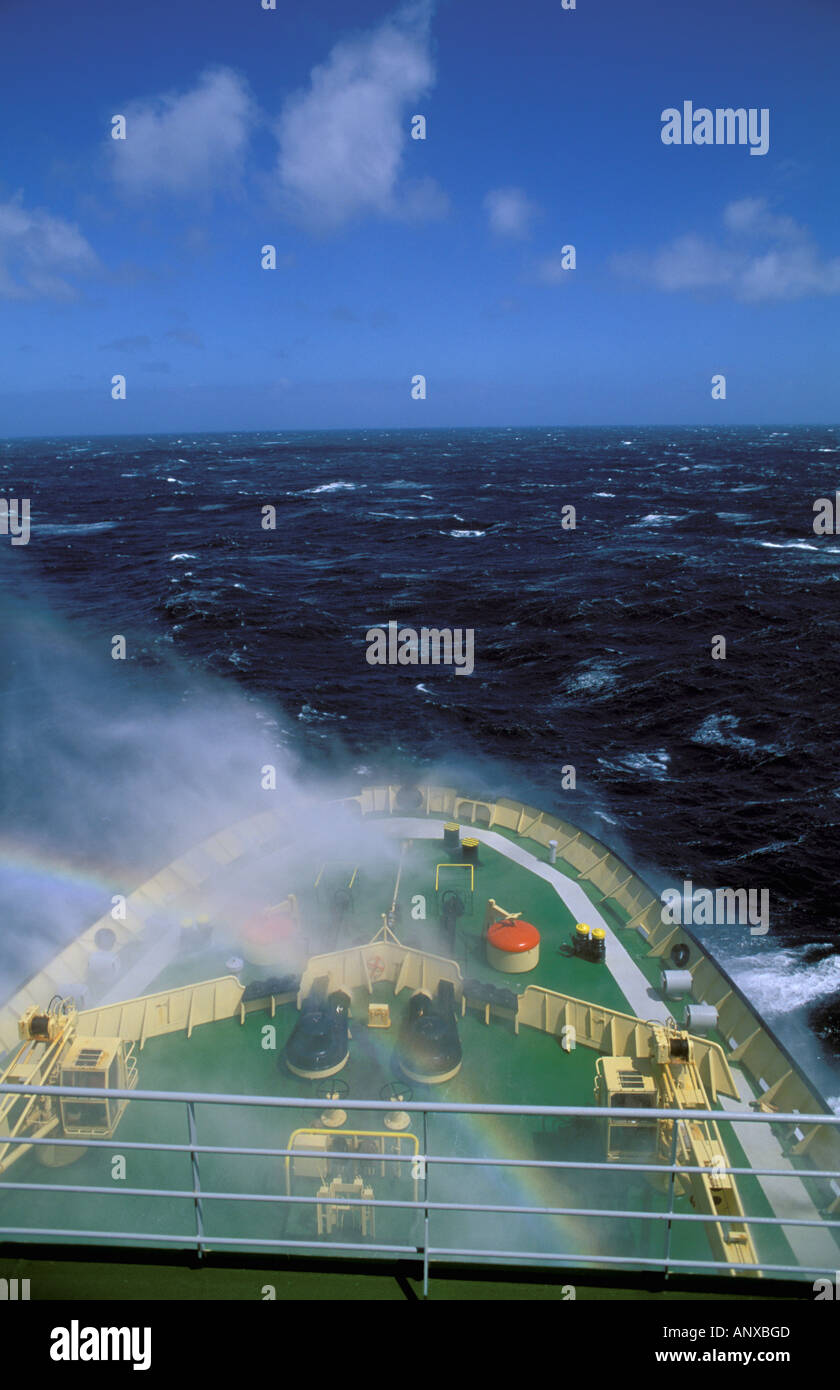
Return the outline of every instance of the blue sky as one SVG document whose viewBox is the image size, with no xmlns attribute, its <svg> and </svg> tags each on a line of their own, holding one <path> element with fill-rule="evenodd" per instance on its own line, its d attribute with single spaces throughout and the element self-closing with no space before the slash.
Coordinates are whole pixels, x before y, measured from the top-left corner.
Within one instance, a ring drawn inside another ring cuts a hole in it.
<svg viewBox="0 0 840 1390">
<path fill-rule="evenodd" d="M 390 6 L 386 0 L 314 0 L 264 11 L 259 0 L 148 0 L 136 5 L 0 2 L 0 304 L 4 364 L 0 395 L 0 435 L 385 426 L 837 421 L 840 376 L 837 62 L 840 8 L 833 0 L 715 0 L 684 6 L 665 0 L 580 0 L 568 11 L 556 0 L 442 0 Z M 664 145 L 661 114 L 684 103 L 769 111 L 769 150 L 753 156 L 748 145 Z M 260 269 L 260 248 L 277 246 L 277 270 Z M 427 119 L 426 141 L 409 138 L 412 115 Z M 126 376 L 126 400 L 111 400 L 111 377 Z M 411 378 L 427 377 L 426 400 L 411 400 Z M 109 138 L 115 114 L 127 117 L 125 141 Z M 726 400 L 712 400 L 711 378 L 726 376 Z M 560 252 L 574 245 L 576 269 L 562 270 Z"/>
</svg>

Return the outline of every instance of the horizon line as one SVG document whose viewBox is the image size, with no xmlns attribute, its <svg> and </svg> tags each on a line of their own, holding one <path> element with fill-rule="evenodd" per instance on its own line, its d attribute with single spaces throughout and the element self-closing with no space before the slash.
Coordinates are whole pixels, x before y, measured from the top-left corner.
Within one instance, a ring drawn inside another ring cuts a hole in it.
<svg viewBox="0 0 840 1390">
<path fill-rule="evenodd" d="M 463 431 L 467 432 L 525 430 L 543 431 L 554 430 L 649 430 L 790 429 L 840 429 L 840 420 L 833 422 L 814 420 L 805 422 L 769 421 L 762 423 L 751 421 L 729 422 L 717 424 L 694 422 L 672 423 L 647 422 L 643 423 L 591 424 L 569 423 L 559 424 L 451 425 L 405 426 L 401 425 L 331 426 L 326 427 L 228 428 L 175 429 L 169 430 L 141 429 L 103 433 L 85 432 L 36 434 L 25 433 L 0 436 L 1 443 L 27 440 L 148 438 L 171 438 L 183 435 L 197 437 L 215 434 L 252 436 L 264 434 L 287 435 L 341 433 L 345 434 L 378 433 L 419 433 Z"/>
</svg>

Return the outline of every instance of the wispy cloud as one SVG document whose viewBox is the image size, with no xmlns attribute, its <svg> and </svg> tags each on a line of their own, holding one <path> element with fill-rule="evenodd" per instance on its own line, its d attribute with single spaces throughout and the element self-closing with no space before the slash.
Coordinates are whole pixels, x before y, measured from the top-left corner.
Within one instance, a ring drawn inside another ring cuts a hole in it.
<svg viewBox="0 0 840 1390">
<path fill-rule="evenodd" d="M 727 204 L 721 216 L 726 238 L 713 241 L 695 234 L 680 236 L 651 255 L 624 253 L 613 258 L 612 267 L 617 272 L 649 283 L 665 292 L 712 290 L 727 292 L 742 302 L 783 301 L 840 293 L 840 257 L 824 258 L 807 229 L 789 216 L 772 213 L 765 199 L 748 198 Z"/>
<path fill-rule="evenodd" d="M 155 193 L 194 194 L 229 186 L 232 176 L 237 178 L 258 113 L 244 78 L 226 67 L 205 71 L 194 88 L 180 95 L 168 94 L 129 103 L 122 113 L 126 118 L 126 140 L 107 140 L 112 173 L 119 188 L 128 196 L 139 197 Z"/>
<path fill-rule="evenodd" d="M 766 199 L 750 197 L 729 203 L 724 209 L 722 220 L 726 228 L 733 233 L 741 233 L 761 239 L 788 241 L 799 241 L 804 234 L 804 230 L 794 219 L 787 215 L 777 215 L 769 210 Z"/>
<path fill-rule="evenodd" d="M 523 190 L 515 187 L 507 187 L 491 190 L 484 199 L 484 209 L 487 214 L 491 230 L 498 236 L 522 239 L 529 235 L 532 223 L 539 210 L 536 204 L 529 200 Z"/>
<path fill-rule="evenodd" d="M 23 205 L 22 194 L 0 205 L 0 297 L 11 299 L 51 298 L 69 300 L 79 296 L 74 280 L 101 268 L 92 248 L 77 226 L 43 210 L 29 210 Z"/>
<path fill-rule="evenodd" d="M 563 251 L 543 258 L 535 265 L 535 277 L 540 283 L 555 285 L 571 283 L 569 267 L 563 264 L 564 260 Z"/>
<path fill-rule="evenodd" d="M 434 84 L 435 76 L 430 47 L 430 4 L 425 0 L 406 5 L 374 29 L 336 44 L 323 64 L 312 69 L 308 88 L 288 97 L 276 126 L 279 149 L 277 175 L 284 208 L 294 219 L 322 231 L 333 230 L 358 217 L 369 215 L 419 220 L 443 214 L 447 198 L 434 180 L 404 181 L 404 154 L 410 142 L 409 121 L 415 104 Z"/>
<path fill-rule="evenodd" d="M 196 349 L 203 349 L 205 345 L 203 340 L 199 334 L 193 330 L 186 328 L 174 328 L 167 331 L 164 336 L 168 339 L 177 343 L 180 345 L 192 347 Z"/>
<path fill-rule="evenodd" d="M 135 335 L 133 336 L 126 336 L 101 345 L 101 350 L 110 350 L 124 352 L 130 352 L 148 350 L 152 345 L 152 339 L 147 335 Z"/>
</svg>

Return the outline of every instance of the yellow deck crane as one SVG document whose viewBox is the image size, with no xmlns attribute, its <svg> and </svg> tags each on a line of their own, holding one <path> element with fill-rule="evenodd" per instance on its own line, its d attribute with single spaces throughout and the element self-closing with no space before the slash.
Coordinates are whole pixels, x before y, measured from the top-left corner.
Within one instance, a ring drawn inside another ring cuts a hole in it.
<svg viewBox="0 0 840 1390">
<path fill-rule="evenodd" d="M 19 1020 L 18 1029 L 21 1044 L 0 1074 L 0 1083 L 36 1086 L 53 1085 L 130 1090 L 138 1085 L 133 1043 L 114 1037 L 80 1035 L 77 1031 L 77 1013 L 73 1000 L 54 998 L 46 1010 L 31 1006 Z M 125 1098 L 23 1095 L 9 1093 L 0 1096 L 0 1176 L 29 1148 L 29 1144 L 10 1140 L 36 1140 L 52 1135 L 65 1139 L 111 1138 L 128 1103 Z M 38 1146 L 42 1155 L 61 1153 Z M 78 1157 L 78 1149 L 63 1151 Z"/>
<path fill-rule="evenodd" d="M 606 1121 L 607 1160 L 627 1159 L 638 1162 L 672 1162 L 703 1171 L 680 1174 L 675 1180 L 677 1192 L 689 1191 L 691 1204 L 699 1214 L 715 1218 L 705 1226 L 714 1257 L 730 1264 L 735 1274 L 738 1266 L 759 1263 L 734 1177 L 725 1170 L 731 1167 L 716 1122 L 695 1120 L 621 1119 L 621 1109 L 710 1110 L 711 1106 L 693 1057 L 692 1038 L 671 1024 L 651 1023 L 649 1057 L 600 1057 L 596 1063 L 595 1102 L 617 1112 Z"/>
</svg>

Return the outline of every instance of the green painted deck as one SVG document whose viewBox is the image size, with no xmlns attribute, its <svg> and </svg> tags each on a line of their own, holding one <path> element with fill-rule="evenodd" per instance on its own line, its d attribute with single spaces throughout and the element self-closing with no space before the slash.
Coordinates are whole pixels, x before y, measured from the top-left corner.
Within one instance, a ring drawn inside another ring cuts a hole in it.
<svg viewBox="0 0 840 1390">
<path fill-rule="evenodd" d="M 627 1271 L 663 1257 L 667 1222 L 465 1211 L 466 1202 L 666 1213 L 669 1195 L 665 1179 L 623 1172 L 436 1166 L 416 1194 L 453 1207 L 430 1215 L 430 1242 L 480 1252 L 503 1247 L 537 1263 L 561 1251 L 571 1265 L 593 1267 L 606 1257 L 625 1259 Z M 125 1189 L 192 1188 L 190 1156 L 125 1150 L 127 1141 L 188 1142 L 184 1106 L 132 1101 L 109 1148 L 88 1150 L 74 1165 L 56 1169 L 41 1166 L 31 1151 L 9 1171 L 8 1181 L 95 1185 L 106 1191 L 92 1196 L 0 1190 L 0 1224 L 30 1229 L 61 1228 L 145 1235 L 152 1246 L 166 1233 L 191 1239 L 196 1231 L 193 1197 L 130 1196 Z M 626 1013 L 634 1012 L 608 968 L 563 955 L 576 920 L 551 886 L 503 855 L 482 844 L 472 909 L 458 920 L 455 957 L 463 975 L 522 991 L 530 982 Z M 199 1027 L 191 1034 L 151 1038 L 137 1057 L 141 1089 L 310 1098 L 323 1094 L 328 1082 L 309 1082 L 290 1073 L 282 1051 L 298 1016 L 293 1002 L 270 1018 L 267 1011 Z M 523 1025 L 516 1036 L 512 1022 L 483 1020 L 470 1011 L 459 1023 L 464 1061 L 458 1076 L 438 1087 L 411 1084 L 414 1101 L 592 1105 L 596 1052 L 583 1046 L 566 1053 L 555 1038 Z M 315 1206 L 211 1199 L 209 1192 L 273 1195 L 287 1191 L 285 1159 L 202 1154 L 200 1160 L 205 1242 L 210 1251 L 222 1236 L 238 1242 L 266 1240 L 317 1241 Z M 412 1124 L 422 1151 L 434 1155 L 532 1160 L 605 1160 L 601 1120 L 436 1115 Z M 392 853 L 383 854 L 381 872 L 362 870 L 354 885 L 353 912 L 337 933 L 329 921 L 328 903 L 335 888 L 346 887 L 353 866 L 329 865 L 315 889 L 322 858 L 303 854 L 278 875 L 276 901 L 293 892 L 317 952 L 369 942 L 391 902 L 396 868 Z M 376 984 L 372 996 L 361 990 L 352 999 L 350 1057 L 340 1076 L 353 1100 L 379 1099 L 383 1084 L 400 1079 L 396 1053 L 399 1025 L 411 991 L 394 996 L 391 984 Z M 406 853 L 400 888 L 401 919 L 395 931 L 403 944 L 442 955 L 434 881 L 435 865 L 448 860 L 440 840 L 414 840 Z M 318 1124 L 318 1111 L 253 1109 L 197 1105 L 198 1143 L 283 1148 L 294 1128 Z M 501 975 L 487 964 L 482 934 L 487 897 L 537 925 L 542 937 L 540 964 L 529 975 Z M 148 985 L 149 992 L 220 976 L 233 948 L 221 941 L 203 954 L 179 957 Z M 413 1248 L 422 1242 L 422 1212 L 376 1211 L 375 1240 Z M 386 1178 L 373 1159 L 366 1171 L 378 1199 L 413 1200 L 416 1188 L 408 1163 L 388 1166 Z M 703 1225 L 673 1224 L 671 1258 L 702 1262 L 712 1258 Z M 787 1265 L 797 1263 L 782 1232 L 757 1226 L 753 1235 L 761 1262 Z M 630 930 L 620 940 L 649 984 L 659 985 L 659 962 L 648 957 L 643 939 Z M 756 1179 L 738 1179 L 743 1206 L 750 1215 L 773 1215 Z M 384 1031 L 366 1027 L 369 999 L 391 1006 L 392 1028 Z M 381 1112 L 351 1112 L 344 1128 L 383 1131 Z M 721 1130 L 731 1163 L 748 1167 L 744 1152 L 726 1124 Z M 247 965 L 239 977 L 246 983 L 283 970 Z M 313 1198 L 318 1182 L 296 1178 L 292 1192 Z M 366 1244 L 349 1222 L 333 1239 Z M 425 897 L 427 920 L 411 917 L 412 900 Z M 125 1178 L 112 1177 L 113 1158 L 125 1154 Z M 692 1214 L 688 1195 L 676 1196 L 675 1212 Z M 247 882 L 247 865 L 230 875 L 230 886 Z M 529 842 L 527 848 L 545 860 L 548 856 Z"/>
</svg>

